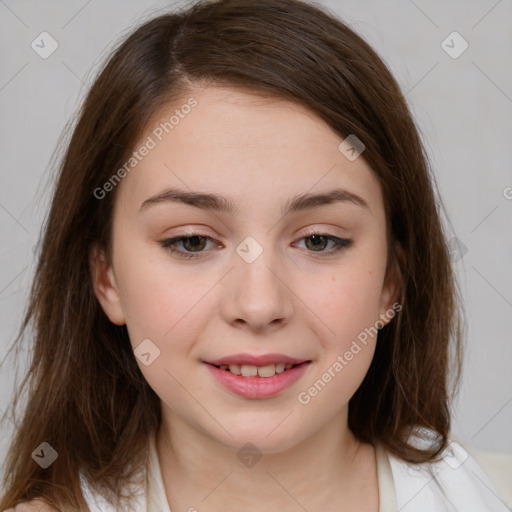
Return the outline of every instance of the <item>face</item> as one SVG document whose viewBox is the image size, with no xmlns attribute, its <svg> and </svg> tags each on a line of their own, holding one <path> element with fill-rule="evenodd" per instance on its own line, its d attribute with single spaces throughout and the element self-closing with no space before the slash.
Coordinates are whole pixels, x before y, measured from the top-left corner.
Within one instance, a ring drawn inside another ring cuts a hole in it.
<svg viewBox="0 0 512 512">
<path fill-rule="evenodd" d="M 143 375 L 162 401 L 163 422 L 189 428 L 236 449 L 250 441 L 263 452 L 279 452 L 309 438 L 334 422 L 346 427 L 348 402 L 364 378 L 373 356 L 376 340 L 375 329 L 390 321 L 397 285 L 386 278 L 387 237 L 383 199 L 379 183 L 362 156 L 351 161 L 337 148 L 343 139 L 306 108 L 286 101 L 265 99 L 235 90 L 212 87 L 192 92 L 181 103 L 159 113 L 136 147 L 151 146 L 117 187 L 114 212 L 112 266 L 108 266 L 98 252 L 91 257 L 96 294 L 111 322 L 126 325 Z M 179 109 L 179 121 L 166 133 L 161 127 Z M 179 108 L 187 103 L 194 108 Z"/>
</svg>

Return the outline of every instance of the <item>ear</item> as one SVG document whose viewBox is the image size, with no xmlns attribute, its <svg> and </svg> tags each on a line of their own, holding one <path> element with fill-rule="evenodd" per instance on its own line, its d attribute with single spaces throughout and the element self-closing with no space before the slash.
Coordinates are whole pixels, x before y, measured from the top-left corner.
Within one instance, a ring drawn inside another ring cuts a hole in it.
<svg viewBox="0 0 512 512">
<path fill-rule="evenodd" d="M 104 311 L 112 323 L 123 326 L 126 322 L 120 299 L 120 295 L 118 289 L 115 278 L 112 265 L 108 262 L 103 249 L 97 246 L 91 248 L 89 258 L 89 262 L 94 292 Z"/>
<path fill-rule="evenodd" d="M 391 256 L 391 260 L 387 270 L 381 295 L 380 310 L 380 321 L 383 326 L 388 324 L 394 317 L 396 313 L 401 310 L 403 306 L 400 302 L 402 287 L 402 277 L 401 266 L 405 265 L 405 253 L 401 245 L 396 243 L 393 248 L 394 252 Z"/>
</svg>

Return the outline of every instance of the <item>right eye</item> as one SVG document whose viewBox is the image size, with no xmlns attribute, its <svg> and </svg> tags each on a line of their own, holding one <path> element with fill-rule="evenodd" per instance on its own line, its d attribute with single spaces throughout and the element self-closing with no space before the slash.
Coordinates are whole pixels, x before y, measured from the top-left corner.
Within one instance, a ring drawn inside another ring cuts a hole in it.
<svg viewBox="0 0 512 512">
<path fill-rule="evenodd" d="M 186 235 L 162 240 L 159 242 L 161 246 L 167 250 L 172 254 L 176 254 L 180 257 L 187 258 L 199 258 L 201 253 L 207 252 L 203 250 L 207 245 L 208 242 L 217 242 L 210 237 L 195 233 Z"/>
</svg>

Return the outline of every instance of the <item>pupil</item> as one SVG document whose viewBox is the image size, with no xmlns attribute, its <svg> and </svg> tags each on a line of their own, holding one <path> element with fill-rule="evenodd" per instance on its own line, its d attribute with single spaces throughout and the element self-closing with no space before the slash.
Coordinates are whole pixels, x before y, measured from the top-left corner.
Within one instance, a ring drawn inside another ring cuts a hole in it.
<svg viewBox="0 0 512 512">
<path fill-rule="evenodd" d="M 310 242 L 311 240 L 313 244 L 312 249 L 318 248 L 322 249 L 325 248 L 325 244 L 326 240 L 323 236 L 319 235 L 313 235 L 307 238 Z"/>
<path fill-rule="evenodd" d="M 199 236 L 194 236 L 190 237 L 187 237 L 184 242 L 187 249 L 187 250 L 191 250 L 193 251 L 199 249 L 199 250 L 203 248 L 204 246 L 204 241 L 203 237 Z M 203 239 L 203 243 L 201 244 L 199 240 Z M 197 245 L 200 245 L 200 247 L 197 247 Z"/>
</svg>

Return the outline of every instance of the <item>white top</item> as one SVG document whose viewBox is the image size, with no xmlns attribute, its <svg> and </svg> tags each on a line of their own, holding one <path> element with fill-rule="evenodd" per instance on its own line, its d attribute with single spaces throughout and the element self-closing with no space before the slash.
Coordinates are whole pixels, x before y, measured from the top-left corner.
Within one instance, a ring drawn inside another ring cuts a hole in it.
<svg viewBox="0 0 512 512">
<path fill-rule="evenodd" d="M 436 463 L 413 465 L 400 460 L 388 453 L 380 446 L 376 447 L 377 470 L 379 493 L 379 512 L 510 512 L 512 508 L 512 455 L 476 451 L 457 442 L 452 442 L 443 454 L 442 460 Z M 170 512 L 161 473 L 154 435 L 150 437 L 147 466 L 144 486 L 134 487 L 139 496 L 130 503 L 134 512 Z M 91 491 L 84 479 L 82 479 L 82 488 L 91 512 L 114 512 L 113 507 Z"/>
</svg>

